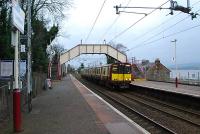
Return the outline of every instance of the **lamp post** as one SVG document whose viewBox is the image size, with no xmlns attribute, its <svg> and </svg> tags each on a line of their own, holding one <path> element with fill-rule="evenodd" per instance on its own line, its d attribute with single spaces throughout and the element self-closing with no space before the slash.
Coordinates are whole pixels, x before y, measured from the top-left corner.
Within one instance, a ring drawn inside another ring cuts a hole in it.
<svg viewBox="0 0 200 134">
<path fill-rule="evenodd" d="M 175 48 L 175 53 L 174 57 L 175 63 L 176 77 L 175 79 L 176 89 L 178 86 L 178 77 L 177 66 L 177 62 L 176 49 L 176 44 L 177 40 L 175 39 L 170 42 L 174 42 Z"/>
<path fill-rule="evenodd" d="M 28 4 L 28 8 L 27 23 L 27 38 L 28 36 L 27 43 L 28 48 L 27 55 L 27 87 L 28 103 L 28 111 L 30 112 L 32 110 L 32 106 L 31 102 L 32 100 L 31 96 L 32 90 L 32 82 L 31 84 L 32 76 L 32 69 L 31 60 L 32 62 L 31 58 L 32 60 L 31 55 L 31 36 L 32 32 L 31 25 L 31 0 L 27 0 Z"/>
<path fill-rule="evenodd" d="M 103 43 L 106 45 L 106 40 L 104 39 Z"/>
</svg>

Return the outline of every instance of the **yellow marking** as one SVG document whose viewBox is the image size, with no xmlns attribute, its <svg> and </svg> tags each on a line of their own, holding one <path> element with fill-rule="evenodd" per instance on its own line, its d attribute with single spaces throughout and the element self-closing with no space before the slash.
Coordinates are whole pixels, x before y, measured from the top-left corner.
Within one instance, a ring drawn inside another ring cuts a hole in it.
<svg viewBox="0 0 200 134">
<path fill-rule="evenodd" d="M 131 81 L 131 74 L 112 74 L 112 81 Z"/>
</svg>

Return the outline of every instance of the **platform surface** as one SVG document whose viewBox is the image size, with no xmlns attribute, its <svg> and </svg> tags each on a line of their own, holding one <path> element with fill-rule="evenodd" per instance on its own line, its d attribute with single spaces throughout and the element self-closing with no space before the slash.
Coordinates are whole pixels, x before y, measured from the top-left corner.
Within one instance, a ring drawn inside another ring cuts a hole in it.
<svg viewBox="0 0 200 134">
<path fill-rule="evenodd" d="M 165 90 L 163 91 L 173 92 L 177 93 L 191 96 L 196 97 L 200 97 L 200 86 L 194 86 L 188 85 L 178 84 L 178 88 L 177 89 L 175 83 L 168 83 L 162 82 L 146 81 L 134 81 L 130 84 L 143 87 L 151 88 L 159 90 Z"/>
<path fill-rule="evenodd" d="M 87 88 L 72 76 L 72 78 L 71 76 L 73 82 L 81 93 L 87 102 L 93 110 L 97 116 L 99 120 L 103 123 L 105 127 L 108 131 L 111 134 L 144 134 L 142 133 L 148 134 L 148 132 L 142 128 L 137 124 L 131 120 L 119 111 L 113 107 L 100 97 Z"/>
<path fill-rule="evenodd" d="M 115 109 L 101 98 L 92 92 L 88 89 L 72 76 L 69 75 L 61 81 L 53 82 L 53 89 L 48 90 L 43 92 L 34 99 L 32 103 L 34 109 L 29 113 L 23 114 L 22 122 L 23 130 L 20 134 L 136 134 L 149 133 L 129 119 L 121 113 Z M 12 134 L 12 124 L 9 124 L 10 129 L 1 130 L 0 134 Z"/>
</svg>

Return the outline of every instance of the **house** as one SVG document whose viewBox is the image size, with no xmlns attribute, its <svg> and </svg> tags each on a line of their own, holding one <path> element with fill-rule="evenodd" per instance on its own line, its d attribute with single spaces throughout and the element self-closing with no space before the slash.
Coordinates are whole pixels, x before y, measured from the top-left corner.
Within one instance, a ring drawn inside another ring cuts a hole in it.
<svg viewBox="0 0 200 134">
<path fill-rule="evenodd" d="M 135 79 L 144 79 L 144 73 L 143 72 L 138 65 L 139 64 L 132 64 L 132 80 Z"/>
<path fill-rule="evenodd" d="M 156 59 L 154 63 L 151 63 L 147 64 L 145 70 L 146 68 L 146 79 L 149 80 L 162 81 L 166 81 L 170 79 L 170 73 L 171 71 L 161 63 L 159 59 Z"/>
</svg>

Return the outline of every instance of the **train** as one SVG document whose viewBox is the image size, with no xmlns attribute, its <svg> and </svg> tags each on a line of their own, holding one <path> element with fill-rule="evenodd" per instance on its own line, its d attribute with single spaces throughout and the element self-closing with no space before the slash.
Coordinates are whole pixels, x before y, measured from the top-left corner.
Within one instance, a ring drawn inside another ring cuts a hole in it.
<svg viewBox="0 0 200 134">
<path fill-rule="evenodd" d="M 80 71 L 81 77 L 86 78 L 86 79 L 95 81 L 97 83 L 112 87 L 113 88 L 129 88 L 129 86 L 131 82 L 132 78 L 131 69 L 131 64 L 129 63 L 112 63 L 114 64 L 109 64 L 96 67 L 92 67 L 84 68 Z"/>
</svg>

